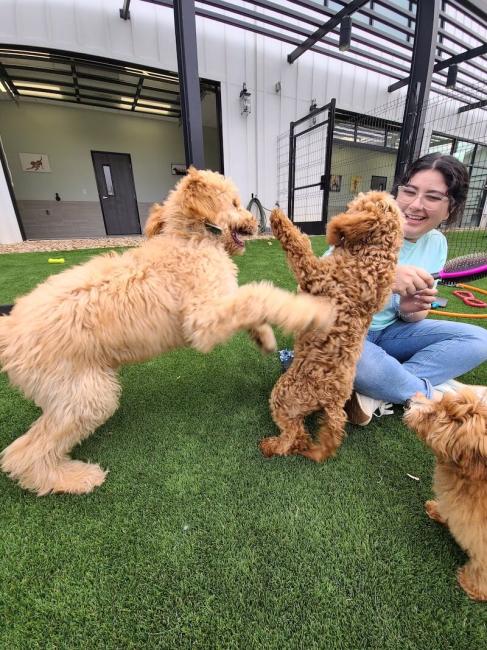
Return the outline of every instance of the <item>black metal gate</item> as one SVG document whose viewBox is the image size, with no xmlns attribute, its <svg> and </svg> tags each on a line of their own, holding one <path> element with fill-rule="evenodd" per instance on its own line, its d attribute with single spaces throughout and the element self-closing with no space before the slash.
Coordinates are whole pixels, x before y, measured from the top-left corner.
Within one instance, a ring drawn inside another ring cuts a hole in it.
<svg viewBox="0 0 487 650">
<path fill-rule="evenodd" d="M 328 204 L 333 135 L 335 118 L 335 99 L 331 99 L 330 103 L 309 113 L 302 118 L 290 124 L 289 149 L 288 208 L 288 215 L 302 231 L 308 234 L 324 234 L 328 215 Z"/>
</svg>

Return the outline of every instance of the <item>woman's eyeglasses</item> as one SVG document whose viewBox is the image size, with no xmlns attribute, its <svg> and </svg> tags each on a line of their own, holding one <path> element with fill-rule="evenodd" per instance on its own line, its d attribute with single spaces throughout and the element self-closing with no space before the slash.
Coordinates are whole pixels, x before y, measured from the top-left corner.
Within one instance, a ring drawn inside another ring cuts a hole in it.
<svg viewBox="0 0 487 650">
<path fill-rule="evenodd" d="M 427 210 L 432 210 L 439 207 L 443 201 L 449 201 L 449 197 L 439 192 L 426 192 L 424 193 L 420 192 L 414 187 L 406 185 L 400 185 L 397 189 L 397 198 L 405 204 L 408 204 L 412 202 L 419 196 L 422 202 L 423 208 Z"/>
</svg>

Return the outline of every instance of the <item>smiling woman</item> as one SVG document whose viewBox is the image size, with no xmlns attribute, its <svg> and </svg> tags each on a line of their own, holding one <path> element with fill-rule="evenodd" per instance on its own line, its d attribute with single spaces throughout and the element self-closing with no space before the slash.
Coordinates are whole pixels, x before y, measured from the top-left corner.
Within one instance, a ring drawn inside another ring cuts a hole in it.
<svg viewBox="0 0 487 650">
<path fill-rule="evenodd" d="M 365 425 L 370 422 L 374 413 L 383 414 L 391 413 L 390 403 L 405 403 L 418 391 L 429 398 L 440 399 L 443 393 L 456 390 L 463 385 L 452 380 L 478 366 L 487 359 L 487 329 L 471 325 L 425 319 L 438 292 L 432 275 L 442 269 L 447 258 L 447 242 L 443 234 L 437 229 L 441 224 L 452 225 L 462 216 L 469 184 L 467 169 L 456 157 L 434 153 L 420 158 L 411 165 L 400 182 L 392 190 L 404 218 L 404 241 L 400 254 L 392 296 L 383 310 L 374 316 L 357 369 L 354 392 L 346 408 L 349 419 L 354 424 Z"/>
</svg>

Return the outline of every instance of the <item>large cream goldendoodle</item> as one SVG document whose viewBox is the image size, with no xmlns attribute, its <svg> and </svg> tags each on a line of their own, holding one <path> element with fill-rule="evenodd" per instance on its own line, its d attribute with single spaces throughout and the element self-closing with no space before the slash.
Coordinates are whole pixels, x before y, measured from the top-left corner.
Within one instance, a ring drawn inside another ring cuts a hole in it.
<svg viewBox="0 0 487 650">
<path fill-rule="evenodd" d="M 252 215 L 243 208 L 234 184 L 216 172 L 191 170 L 169 195 L 164 204 L 154 206 L 146 225 L 147 241 L 140 247 L 121 254 L 106 254 L 54 276 L 17 301 L 10 315 L 0 317 L 0 363 L 13 384 L 17 386 L 43 410 L 42 414 L 27 432 L 7 447 L 1 455 L 1 468 L 24 487 L 42 495 L 52 492 L 85 493 L 104 482 L 106 473 L 100 466 L 70 459 L 68 452 L 109 418 L 117 408 L 120 389 L 116 370 L 123 364 L 143 361 L 174 348 L 186 346 L 205 352 L 230 338 L 237 330 L 246 329 L 265 352 L 275 349 L 274 335 L 268 323 L 276 324 L 289 332 L 299 332 L 315 327 L 327 330 L 334 316 L 330 303 L 305 295 L 295 295 L 263 282 L 237 287 L 237 268 L 229 255 L 242 253 L 245 248 L 239 234 L 255 234 L 258 225 Z"/>
<path fill-rule="evenodd" d="M 433 487 L 436 499 L 425 502 L 425 510 L 430 518 L 447 526 L 458 543 L 469 556 L 469 560 L 457 573 L 458 582 L 471 599 L 487 602 L 487 389 L 483 397 L 467 388 L 459 392 L 445 394 L 439 402 L 428 399 L 419 393 L 414 396 L 404 417 L 405 421 L 431 449 L 436 457 Z"/>
</svg>

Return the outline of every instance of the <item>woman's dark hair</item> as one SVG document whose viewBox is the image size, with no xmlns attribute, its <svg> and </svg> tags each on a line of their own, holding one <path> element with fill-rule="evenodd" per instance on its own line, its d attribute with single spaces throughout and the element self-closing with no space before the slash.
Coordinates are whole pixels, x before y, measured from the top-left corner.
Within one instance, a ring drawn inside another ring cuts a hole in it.
<svg viewBox="0 0 487 650">
<path fill-rule="evenodd" d="M 456 223 L 462 216 L 466 201 L 469 183 L 469 177 L 467 169 L 463 163 L 453 156 L 439 153 L 430 153 L 416 160 L 408 167 L 403 176 L 398 183 L 394 185 L 392 192 L 393 196 L 397 197 L 397 189 L 398 185 L 406 185 L 416 173 L 426 170 L 436 170 L 441 173 L 448 188 L 449 206 L 449 218 L 444 222 L 446 226 L 450 226 Z"/>
</svg>

